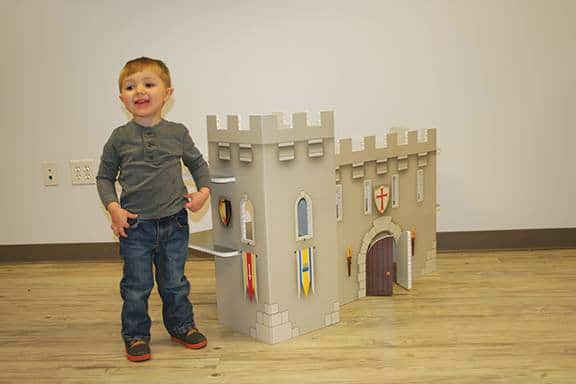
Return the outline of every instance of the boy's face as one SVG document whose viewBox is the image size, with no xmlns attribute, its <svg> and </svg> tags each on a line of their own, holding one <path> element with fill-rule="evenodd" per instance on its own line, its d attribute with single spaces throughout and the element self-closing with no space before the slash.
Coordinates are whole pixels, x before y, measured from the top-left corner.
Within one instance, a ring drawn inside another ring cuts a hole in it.
<svg viewBox="0 0 576 384">
<path fill-rule="evenodd" d="M 135 121 L 142 125 L 148 126 L 157 124 L 161 119 L 162 108 L 173 92 L 173 88 L 167 88 L 161 78 L 153 70 L 145 70 L 128 76 L 123 80 L 120 95 L 120 99 L 127 109 L 133 116 Z"/>
</svg>

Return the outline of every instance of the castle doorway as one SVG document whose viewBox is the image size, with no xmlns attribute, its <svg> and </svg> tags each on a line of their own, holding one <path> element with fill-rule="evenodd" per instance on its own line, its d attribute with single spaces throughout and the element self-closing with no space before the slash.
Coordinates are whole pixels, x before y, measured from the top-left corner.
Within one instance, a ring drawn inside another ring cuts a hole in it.
<svg viewBox="0 0 576 384">
<path fill-rule="evenodd" d="M 394 236 L 388 233 L 385 233 L 375 238 L 368 249 L 366 256 L 366 295 L 371 296 L 390 296 L 393 294 L 394 270 Z"/>
</svg>

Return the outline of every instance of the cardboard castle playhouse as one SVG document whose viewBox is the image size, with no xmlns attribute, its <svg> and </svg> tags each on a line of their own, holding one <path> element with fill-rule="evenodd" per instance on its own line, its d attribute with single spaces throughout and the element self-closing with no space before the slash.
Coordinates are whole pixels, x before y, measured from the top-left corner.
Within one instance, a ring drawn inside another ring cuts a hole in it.
<svg viewBox="0 0 576 384">
<path fill-rule="evenodd" d="M 351 138 L 335 142 L 333 112 L 322 112 L 320 125 L 309 125 L 305 113 L 292 114 L 292 127 L 285 124 L 281 114 L 250 117 L 249 127 L 240 129 L 238 116 L 228 116 L 226 128 L 219 126 L 216 116 L 207 116 L 210 167 L 212 173 L 213 249 L 215 254 L 218 316 L 222 324 L 267 343 L 276 343 L 339 322 L 339 306 L 367 295 L 392 295 L 394 281 L 409 290 L 413 277 L 435 270 L 436 200 L 436 143 L 435 130 L 388 133 L 380 144 L 374 136 L 363 138 L 363 148 L 353 151 Z"/>
</svg>

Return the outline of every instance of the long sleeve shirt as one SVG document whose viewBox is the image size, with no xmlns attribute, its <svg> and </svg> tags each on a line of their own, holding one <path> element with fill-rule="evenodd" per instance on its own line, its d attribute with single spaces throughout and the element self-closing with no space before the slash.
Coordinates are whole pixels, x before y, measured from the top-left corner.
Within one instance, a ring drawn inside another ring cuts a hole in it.
<svg viewBox="0 0 576 384">
<path fill-rule="evenodd" d="M 122 190 L 119 203 L 121 207 L 146 219 L 162 218 L 176 213 L 183 208 L 186 201 L 184 196 L 187 192 L 182 176 L 182 162 L 189 169 L 198 189 L 209 185 L 209 170 L 206 162 L 192 140 L 187 128 L 181 124 L 163 120 L 156 125 L 149 127 L 142 126 L 132 121 L 114 130 L 104 147 L 96 180 L 99 197 L 106 208 L 112 202 L 118 202 L 115 186 L 116 179 L 120 183 Z"/>
</svg>

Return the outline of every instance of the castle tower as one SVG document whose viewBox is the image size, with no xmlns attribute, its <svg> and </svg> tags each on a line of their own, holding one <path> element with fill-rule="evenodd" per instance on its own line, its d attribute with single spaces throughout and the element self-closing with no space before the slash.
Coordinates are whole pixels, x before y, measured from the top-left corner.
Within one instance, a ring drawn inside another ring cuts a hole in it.
<svg viewBox="0 0 576 384">
<path fill-rule="evenodd" d="M 334 188 L 336 163 L 334 149 L 334 125 L 332 112 L 322 112 L 320 125 L 309 126 L 305 112 L 292 115 L 292 127 L 285 125 L 281 115 L 250 116 L 249 129 L 240 129 L 238 116 L 228 116 L 226 127 L 219 127 L 215 116 L 208 116 L 209 159 L 212 175 L 213 237 L 215 246 L 241 251 L 239 255 L 215 258 L 216 270 L 218 315 L 221 322 L 242 333 L 249 334 L 261 341 L 275 343 L 339 322 L 339 299 L 337 270 L 336 215 Z"/>
</svg>

